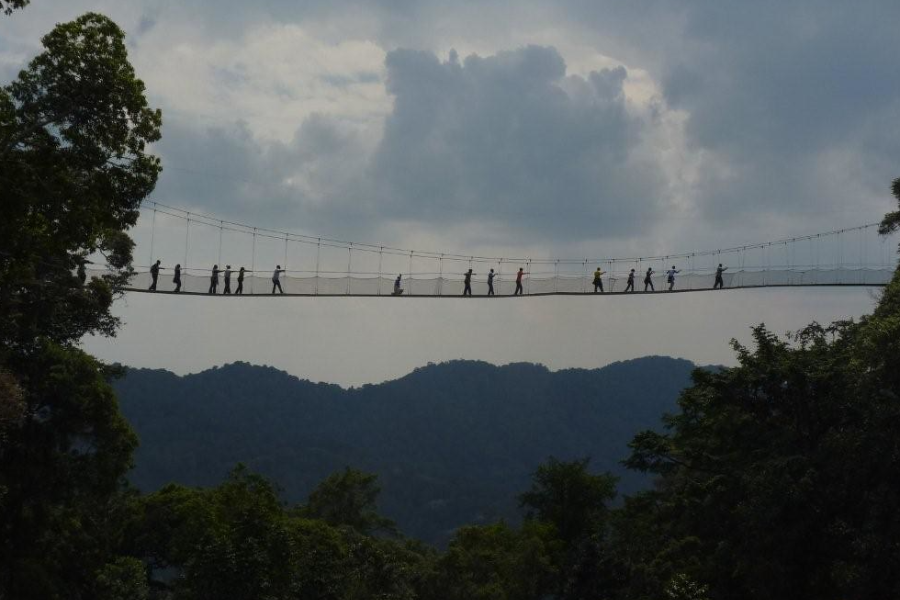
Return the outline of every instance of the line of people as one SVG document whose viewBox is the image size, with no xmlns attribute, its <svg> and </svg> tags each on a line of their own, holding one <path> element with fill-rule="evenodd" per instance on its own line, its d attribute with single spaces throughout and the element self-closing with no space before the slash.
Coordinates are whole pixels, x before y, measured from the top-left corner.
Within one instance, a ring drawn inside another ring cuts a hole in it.
<svg viewBox="0 0 900 600">
<path fill-rule="evenodd" d="M 464 274 L 464 287 L 463 296 L 472 296 L 472 278 L 475 274 L 471 268 Z M 520 268 L 516 275 L 516 287 L 513 295 L 521 295 L 524 293 L 523 282 L 523 277 L 529 273 L 524 271 L 524 268 Z M 494 286 L 495 274 L 494 269 L 490 269 L 487 278 L 487 283 L 488 287 L 487 296 L 495 296 Z M 405 292 L 402 286 L 402 274 L 398 274 L 394 282 L 394 287 L 392 295 L 401 295 Z"/>
<path fill-rule="evenodd" d="M 222 295 L 232 295 L 231 287 L 232 269 L 228 264 L 222 272 L 217 264 L 212 267 L 208 294 L 218 294 L 219 278 L 220 272 L 223 273 L 224 285 Z M 161 266 L 161 261 L 157 260 L 150 268 L 151 284 L 147 291 L 157 291 L 159 271 L 166 268 Z M 604 293 L 603 276 L 607 273 L 598 266 L 593 275 L 593 293 Z M 272 275 L 272 294 L 284 293 L 279 276 L 286 271 L 278 264 Z M 713 289 L 724 289 L 723 272 L 729 269 L 720 263 L 716 269 Z M 520 295 L 524 294 L 523 277 L 529 274 L 519 267 L 515 280 L 516 286 L 513 295 Z M 472 278 L 475 274 L 471 268 L 464 274 L 464 285 L 463 296 L 472 296 Z M 675 288 L 675 276 L 682 271 L 673 266 L 665 272 L 669 292 Z M 253 271 L 240 267 L 237 276 L 237 287 L 233 293 L 242 296 L 245 274 Z M 646 270 L 644 281 L 644 292 L 655 290 L 652 278 L 655 272 L 651 267 Z M 181 264 L 175 264 L 173 280 L 175 286 L 174 293 L 181 292 Z M 495 270 L 491 268 L 487 276 L 488 296 L 495 295 L 494 286 Z M 635 291 L 634 287 L 636 274 L 635 269 L 631 269 L 627 278 L 626 293 Z M 402 286 L 402 273 L 395 280 L 392 295 L 401 295 L 405 292 Z"/>
<path fill-rule="evenodd" d="M 224 284 L 222 295 L 232 295 L 231 282 L 233 272 L 230 264 L 225 266 L 224 271 L 220 270 L 217 264 L 212 267 L 208 294 L 218 294 L 219 278 L 221 272 L 223 276 Z M 157 291 L 159 272 L 167 267 L 161 267 L 161 260 L 157 260 L 150 268 L 151 282 L 148 291 Z M 272 294 L 276 293 L 276 288 L 280 294 L 284 293 L 280 280 L 280 274 L 286 271 L 278 264 L 272 275 Z M 243 295 L 245 275 L 252 272 L 241 266 L 237 273 L 237 285 L 233 295 Z M 175 264 L 172 282 L 175 286 L 173 292 L 178 293 L 182 290 L 181 264 Z"/>
</svg>

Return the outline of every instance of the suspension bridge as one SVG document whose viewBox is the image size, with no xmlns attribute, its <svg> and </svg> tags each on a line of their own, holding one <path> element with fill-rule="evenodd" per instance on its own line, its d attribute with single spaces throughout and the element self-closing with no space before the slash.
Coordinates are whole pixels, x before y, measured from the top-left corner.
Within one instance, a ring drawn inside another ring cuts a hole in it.
<svg viewBox="0 0 900 600">
<path fill-rule="evenodd" d="M 231 291 L 236 290 L 239 269 L 244 266 L 243 296 L 273 296 L 273 271 L 280 265 L 279 280 L 284 296 L 366 296 L 393 295 L 396 278 L 402 276 L 403 297 L 462 297 L 466 273 L 471 268 L 473 297 L 486 297 L 490 269 L 496 297 L 513 296 L 520 268 L 523 296 L 594 294 L 594 271 L 601 268 L 604 293 L 624 293 L 633 268 L 635 293 L 670 293 L 666 272 L 673 267 L 678 270 L 672 292 L 705 291 L 713 289 L 717 267 L 723 264 L 722 282 L 725 289 L 822 286 L 884 286 L 889 282 L 897 265 L 893 242 L 877 233 L 876 223 L 789 238 L 712 250 L 651 256 L 583 258 L 545 258 L 472 256 L 401 248 L 311 236 L 246 225 L 150 201 L 142 209 L 141 221 L 149 248 L 139 247 L 136 255 L 148 257 L 146 264 L 138 264 L 126 290 L 132 292 L 148 292 L 152 282 L 150 266 L 164 256 L 155 293 L 174 293 L 173 268 L 180 264 L 180 294 L 208 295 L 214 266 L 219 270 L 218 296 L 223 294 L 225 267 L 231 266 Z M 87 272 L 94 276 L 104 272 L 96 267 Z"/>
</svg>

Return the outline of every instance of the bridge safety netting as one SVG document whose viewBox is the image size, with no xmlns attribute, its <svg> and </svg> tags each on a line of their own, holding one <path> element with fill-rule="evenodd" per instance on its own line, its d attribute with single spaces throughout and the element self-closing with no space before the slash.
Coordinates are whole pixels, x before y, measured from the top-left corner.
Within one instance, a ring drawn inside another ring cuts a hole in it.
<svg viewBox="0 0 900 600">
<path fill-rule="evenodd" d="M 840 269 L 741 270 L 723 272 L 723 287 L 728 288 L 743 288 L 789 286 L 883 286 L 890 281 L 894 270 L 887 268 L 844 268 Z M 282 274 L 279 279 L 284 294 L 314 296 L 368 296 L 393 295 L 394 278 L 365 275 L 338 276 Z M 523 295 L 572 294 L 594 293 L 593 274 L 585 276 L 523 276 Z M 464 289 L 463 278 L 423 276 L 405 276 L 400 280 L 404 296 L 462 296 Z M 705 290 L 713 288 L 716 279 L 713 272 L 683 272 L 676 275 L 674 291 Z M 181 293 L 210 294 L 211 278 L 209 270 L 181 270 Z M 243 295 L 272 295 L 274 288 L 270 272 L 264 275 L 247 273 L 243 285 Z M 644 274 L 635 278 L 634 292 L 655 291 L 669 291 L 665 273 L 651 276 L 651 285 L 644 285 Z M 626 292 L 628 272 L 607 274 L 602 277 L 604 293 Z M 502 279 L 496 275 L 493 286 L 497 296 L 512 296 L 517 286 L 513 277 Z M 128 288 L 137 291 L 147 291 L 152 281 L 149 271 L 139 271 L 131 278 Z M 175 288 L 171 271 L 163 269 L 158 277 L 157 292 L 172 292 Z M 483 296 L 489 292 L 485 277 L 472 277 L 472 295 Z M 230 290 L 233 295 L 238 289 L 237 273 L 233 272 L 230 279 Z M 225 291 L 224 274 L 220 272 L 216 293 L 221 295 Z M 88 270 L 89 277 L 101 275 L 103 270 Z"/>
<path fill-rule="evenodd" d="M 181 293 L 210 294 L 213 267 L 218 270 L 217 295 L 225 293 L 225 270 L 230 269 L 230 292 L 237 293 L 240 266 L 245 268 L 242 295 L 272 295 L 274 269 L 280 269 L 279 282 L 284 294 L 310 296 L 391 296 L 398 276 L 403 296 L 426 297 L 463 296 L 465 273 L 471 269 L 471 291 L 474 296 L 488 295 L 488 278 L 493 272 L 493 289 L 496 296 L 511 296 L 515 293 L 517 274 L 521 271 L 522 295 L 594 294 L 595 273 L 599 268 L 603 293 L 626 292 L 629 273 L 634 272 L 634 293 L 669 291 L 668 270 L 675 270 L 673 291 L 707 290 L 716 287 L 716 272 L 721 268 L 721 288 L 741 288 L 780 286 L 882 286 L 889 282 L 897 265 L 896 244 L 880 234 L 876 223 L 827 232 L 713 250 L 624 258 L 544 258 L 469 256 L 351 242 L 248 226 L 152 202 L 144 207 L 134 234 L 139 244 L 135 255 L 148 257 L 136 269 L 127 289 L 147 292 L 151 285 L 150 265 L 160 261 L 156 292 L 174 292 L 173 272 L 176 265 L 181 267 Z M 88 275 L 102 275 L 103 271 L 96 266 Z"/>
</svg>

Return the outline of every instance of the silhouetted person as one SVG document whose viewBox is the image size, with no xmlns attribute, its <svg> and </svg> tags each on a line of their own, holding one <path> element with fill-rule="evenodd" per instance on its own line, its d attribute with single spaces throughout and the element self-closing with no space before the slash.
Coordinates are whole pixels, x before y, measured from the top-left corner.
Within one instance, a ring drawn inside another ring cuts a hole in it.
<svg viewBox="0 0 900 600">
<path fill-rule="evenodd" d="M 231 295 L 231 275 L 232 273 L 230 265 L 226 265 L 224 273 L 224 285 L 223 294 Z"/>
<path fill-rule="evenodd" d="M 594 293 L 597 293 L 598 289 L 601 293 L 604 292 L 603 284 L 602 280 L 602 276 L 605 272 L 602 271 L 598 266 L 594 273 L 593 279 Z"/>
<path fill-rule="evenodd" d="M 522 280 L 524 273 L 524 269 L 520 268 L 516 276 L 516 287 L 513 295 L 523 295 L 523 290 Z"/>
<path fill-rule="evenodd" d="M 466 295 L 471 296 L 472 294 L 471 284 L 471 280 L 473 273 L 471 268 L 464 274 L 464 290 L 463 295 L 466 296 Z"/>
<path fill-rule="evenodd" d="M 401 286 L 402 274 L 398 274 L 397 278 L 395 280 L 392 295 L 398 296 L 401 295 L 404 291 Z"/>
<path fill-rule="evenodd" d="M 77 268 L 76 274 L 81 286 L 85 285 L 87 277 L 86 273 L 85 262 L 80 262 Z"/>
<path fill-rule="evenodd" d="M 655 289 L 652 280 L 653 270 L 652 268 L 648 268 L 645 275 L 644 282 L 644 291 L 646 292 L 649 285 L 650 291 L 655 291 Z"/>
<path fill-rule="evenodd" d="M 150 268 L 150 273 L 152 280 L 152 282 L 149 288 L 149 291 L 156 291 L 157 287 L 157 284 L 161 261 L 157 260 Z"/>
<path fill-rule="evenodd" d="M 280 281 L 280 274 L 286 270 L 281 269 L 280 265 L 277 265 L 273 273 L 272 280 L 273 283 L 272 294 L 275 294 L 276 287 L 280 293 L 284 294 Z"/>
<path fill-rule="evenodd" d="M 488 295 L 492 296 L 495 295 L 493 286 L 493 282 L 495 275 L 494 270 L 491 268 L 487 278 L 488 290 Z"/>
<path fill-rule="evenodd" d="M 716 269 L 715 278 L 714 289 L 721 289 L 724 287 L 723 272 L 729 267 L 723 267 L 721 262 Z"/>
<path fill-rule="evenodd" d="M 173 282 L 176 286 L 174 292 L 178 293 L 181 289 L 181 268 L 180 264 L 176 264 L 174 271 Z"/>
<path fill-rule="evenodd" d="M 245 273 L 245 267 L 240 267 L 237 278 L 237 287 L 235 291 L 235 295 L 242 295 L 243 291 L 243 284 Z"/>
<path fill-rule="evenodd" d="M 669 283 L 668 290 L 670 291 L 674 288 L 675 280 L 675 275 L 681 271 L 676 269 L 675 268 L 674 264 L 671 269 L 666 272 L 668 285 Z"/>
<path fill-rule="evenodd" d="M 635 269 L 631 269 L 627 279 L 627 284 L 625 292 L 634 292 Z"/>
<path fill-rule="evenodd" d="M 219 281 L 219 270 L 218 265 L 214 265 L 211 274 L 210 284 L 208 294 L 216 294 Z"/>
</svg>

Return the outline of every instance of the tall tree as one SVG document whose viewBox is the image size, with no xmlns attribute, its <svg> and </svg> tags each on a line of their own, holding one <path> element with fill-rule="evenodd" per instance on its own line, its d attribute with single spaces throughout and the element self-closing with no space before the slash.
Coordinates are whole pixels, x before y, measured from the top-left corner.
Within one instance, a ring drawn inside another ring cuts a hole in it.
<svg viewBox="0 0 900 600">
<path fill-rule="evenodd" d="M 393 521 L 379 514 L 377 510 L 377 498 L 380 492 L 380 488 L 377 482 L 377 475 L 367 473 L 347 467 L 344 471 L 332 474 L 317 487 L 309 496 L 308 503 L 299 510 L 301 514 L 309 518 L 320 519 L 332 525 L 348 526 L 365 535 L 378 532 L 396 533 L 396 526 Z"/>
<path fill-rule="evenodd" d="M 148 107 L 143 86 L 128 61 L 123 32 L 109 18 L 91 12 L 71 22 L 58 25 L 42 40 L 44 49 L 12 83 L 0 88 L 0 196 L 4 211 L 0 224 L 0 371 L 4 371 L 5 390 L 16 390 L 11 408 L 4 405 L 0 459 L 0 598 L 77 598 L 98 596 L 98 573 L 121 573 L 111 561 L 106 534 L 113 511 L 110 505 L 129 466 L 136 439 L 121 415 L 108 380 L 111 372 L 76 347 L 81 337 L 89 333 L 113 335 L 117 322 L 109 310 L 117 291 L 130 272 L 132 242 L 125 232 L 136 220 L 140 203 L 153 189 L 160 170 L 159 160 L 147 152 L 147 144 L 160 139 L 161 113 Z M 110 274 L 83 282 L 77 272 L 94 253 L 105 256 Z"/>
</svg>

